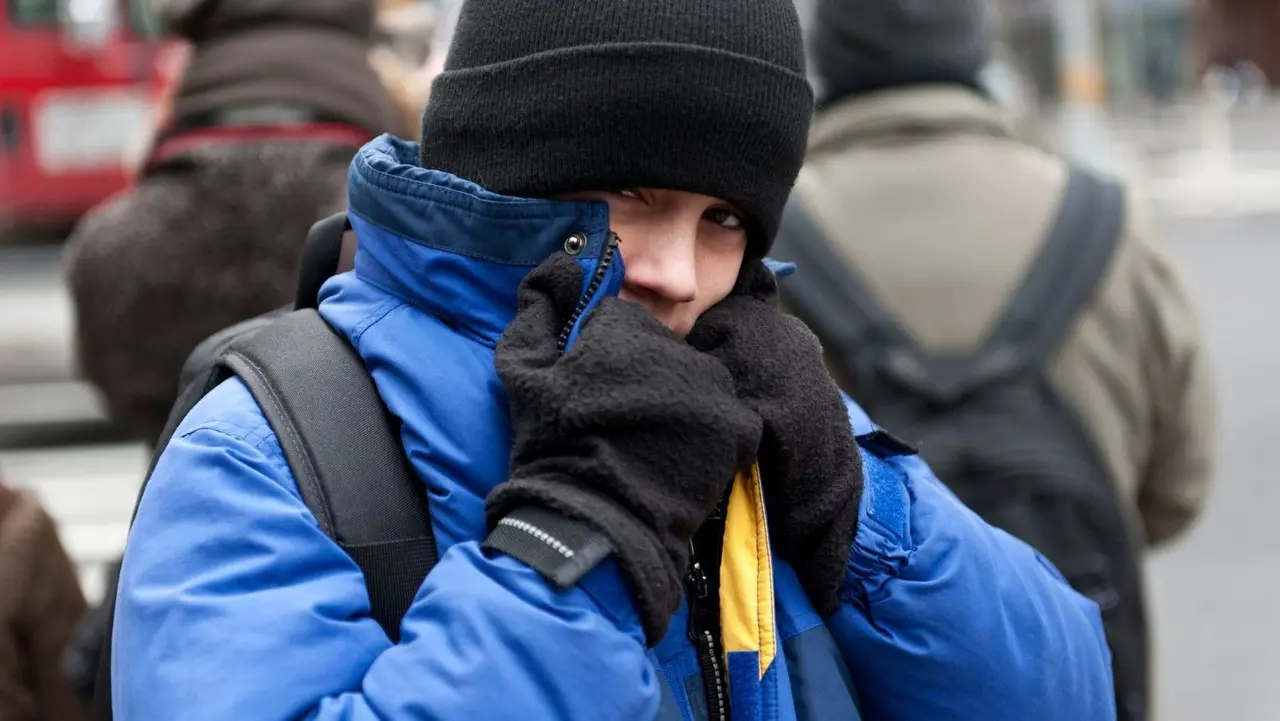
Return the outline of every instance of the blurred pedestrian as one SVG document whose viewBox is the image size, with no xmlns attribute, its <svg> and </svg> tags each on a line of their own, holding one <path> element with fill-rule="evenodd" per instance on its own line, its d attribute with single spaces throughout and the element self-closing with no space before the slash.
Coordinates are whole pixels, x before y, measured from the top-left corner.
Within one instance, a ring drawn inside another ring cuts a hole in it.
<svg viewBox="0 0 1280 721">
<path fill-rule="evenodd" d="M 942 479 L 990 521 L 1032 542 L 1081 589 L 1103 603 L 1117 663 L 1122 718 L 1145 718 L 1147 671 L 1139 557 L 1184 533 L 1201 509 L 1209 486 L 1218 431 L 1217 401 L 1200 322 L 1171 255 L 1136 201 L 1116 184 L 1015 139 L 977 78 L 993 54 L 990 19 L 981 1 L 819 0 L 810 46 L 822 92 L 805 168 L 797 182 L 790 223 L 780 233 L 782 256 L 801 262 L 795 283 L 784 285 L 784 300 L 823 337 L 831 367 L 842 383 L 886 428 L 916 443 Z"/>
<path fill-rule="evenodd" d="M 0 719 L 7 721 L 79 721 L 87 718 L 87 707 L 61 676 L 60 657 L 86 604 L 75 569 L 60 541 L 54 522 L 34 496 L 0 485 Z"/>
<path fill-rule="evenodd" d="M 159 10 L 167 28 L 192 42 L 192 53 L 174 95 L 167 125 L 161 130 L 135 187 L 90 212 L 67 241 L 66 266 L 76 308 L 78 358 L 84 374 L 103 391 L 112 417 L 149 442 L 156 439 L 177 394 L 176 381 L 183 361 L 197 343 L 218 329 L 284 304 L 293 296 L 297 265 L 307 230 L 316 219 L 338 210 L 350 159 L 362 143 L 381 133 L 413 134 L 368 60 L 374 45 L 374 6 L 371 0 L 203 0 L 161 3 Z"/>
</svg>

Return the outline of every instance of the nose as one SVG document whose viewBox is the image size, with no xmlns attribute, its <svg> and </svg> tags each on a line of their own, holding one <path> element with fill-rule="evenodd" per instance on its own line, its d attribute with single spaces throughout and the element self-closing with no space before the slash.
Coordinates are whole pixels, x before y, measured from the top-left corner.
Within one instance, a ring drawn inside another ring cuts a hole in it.
<svg viewBox="0 0 1280 721">
<path fill-rule="evenodd" d="M 698 288 L 696 269 L 696 235 L 673 230 L 663 234 L 658 243 L 651 238 L 643 242 L 628 244 L 624 238 L 620 246 L 626 269 L 624 284 L 636 299 L 655 306 L 672 305 L 690 302 L 697 298 Z"/>
</svg>

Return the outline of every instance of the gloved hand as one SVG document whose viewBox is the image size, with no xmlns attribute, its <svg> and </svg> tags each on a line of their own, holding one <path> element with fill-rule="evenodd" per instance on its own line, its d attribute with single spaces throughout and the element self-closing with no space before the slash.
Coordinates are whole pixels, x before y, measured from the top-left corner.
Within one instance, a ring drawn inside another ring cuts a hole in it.
<svg viewBox="0 0 1280 721">
<path fill-rule="evenodd" d="M 557 341 L 579 297 L 582 272 L 573 260 L 558 254 L 535 270 L 521 286 L 519 312 L 499 343 L 494 362 L 508 393 L 515 437 L 509 481 L 495 489 L 486 501 L 486 517 L 492 532 L 486 545 L 522 559 L 562 588 L 576 582 L 611 549 L 629 580 L 650 644 L 660 641 L 681 598 L 680 580 L 689 561 L 691 536 L 717 506 L 737 470 L 753 460 L 761 432 L 760 418 L 735 396 L 732 378 L 719 361 L 692 348 L 639 306 L 610 297 L 588 316 L 575 344 L 561 356 Z"/>
<path fill-rule="evenodd" d="M 824 617 L 835 612 L 838 592 L 856 530 L 863 484 L 861 459 L 840 392 L 824 366 L 821 345 L 805 324 L 778 309 L 776 279 L 760 260 L 747 260 L 733 293 L 700 317 L 687 342 L 721 361 L 734 377 L 738 396 L 760 415 L 765 426 L 758 455 L 773 547 L 793 566 L 813 605 Z"/>
</svg>

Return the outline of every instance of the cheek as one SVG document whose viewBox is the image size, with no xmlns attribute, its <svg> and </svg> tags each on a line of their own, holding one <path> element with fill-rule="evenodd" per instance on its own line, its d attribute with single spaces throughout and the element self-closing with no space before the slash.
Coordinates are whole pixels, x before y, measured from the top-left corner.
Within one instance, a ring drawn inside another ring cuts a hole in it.
<svg viewBox="0 0 1280 721">
<path fill-rule="evenodd" d="M 746 247 L 745 238 L 739 243 L 708 243 L 700 244 L 697 261 L 698 265 L 699 301 L 706 300 L 706 309 L 724 299 L 734 287 L 742 267 Z"/>
<path fill-rule="evenodd" d="M 650 266 L 649 260 L 662 251 L 662 244 L 656 241 L 660 236 L 651 225 L 644 222 L 642 218 L 636 218 L 634 214 L 620 213 L 610 219 L 610 230 L 618 236 L 620 240 L 618 251 L 622 259 L 627 265 L 628 272 Z"/>
<path fill-rule="evenodd" d="M 728 296 L 737 281 L 745 251 L 745 240 L 740 246 L 729 244 L 706 244 L 699 248 L 697 270 L 699 290 L 697 301 L 691 305 L 697 307 L 692 309 L 695 318 Z"/>
<path fill-rule="evenodd" d="M 609 228 L 623 240 L 623 248 L 630 246 L 637 249 L 646 243 L 647 239 L 653 231 L 650 221 L 642 206 L 637 202 L 614 196 L 606 197 L 609 207 Z"/>
</svg>

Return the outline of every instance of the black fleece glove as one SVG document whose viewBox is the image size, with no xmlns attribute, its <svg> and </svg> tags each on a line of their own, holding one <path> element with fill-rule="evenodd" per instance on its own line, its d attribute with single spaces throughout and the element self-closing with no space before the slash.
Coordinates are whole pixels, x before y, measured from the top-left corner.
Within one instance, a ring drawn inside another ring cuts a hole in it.
<svg viewBox="0 0 1280 721">
<path fill-rule="evenodd" d="M 486 544 L 528 562 L 561 588 L 573 584 L 611 550 L 628 578 L 651 645 L 661 640 L 681 597 L 680 579 L 689 561 L 691 535 L 713 511 L 737 470 L 751 463 L 762 431 L 759 417 L 735 396 L 732 378 L 720 362 L 695 350 L 637 305 L 610 298 L 589 315 L 574 346 L 561 356 L 557 341 L 579 297 L 582 273 L 575 262 L 559 254 L 532 272 L 520 290 L 520 310 L 499 344 L 494 362 L 508 393 L 515 435 L 510 480 L 493 491 L 486 501 L 486 517 L 492 532 Z"/>
<path fill-rule="evenodd" d="M 837 592 L 843 577 L 856 528 L 863 485 L 861 459 L 839 390 L 824 367 L 821 345 L 804 323 L 778 310 L 776 277 L 761 262 L 748 259 L 732 295 L 700 316 L 688 343 L 720 360 L 733 375 L 739 397 L 759 413 L 765 425 L 759 457 L 772 541 L 779 554 L 794 567 L 815 609 L 826 617 L 837 609 Z"/>
</svg>

